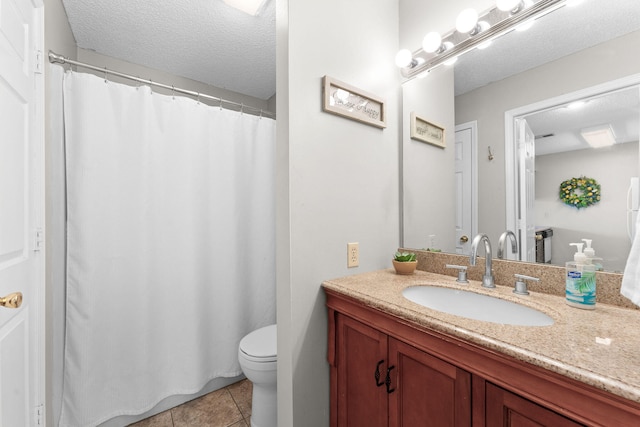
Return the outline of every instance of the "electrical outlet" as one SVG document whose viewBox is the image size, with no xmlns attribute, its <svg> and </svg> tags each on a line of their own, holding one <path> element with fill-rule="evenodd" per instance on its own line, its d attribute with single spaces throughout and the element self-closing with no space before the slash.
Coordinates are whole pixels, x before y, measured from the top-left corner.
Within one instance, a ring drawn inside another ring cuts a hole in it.
<svg viewBox="0 0 640 427">
<path fill-rule="evenodd" d="M 359 263 L 359 245 L 356 241 L 355 243 L 348 243 L 347 246 L 347 257 L 348 255 L 347 263 L 347 267 L 350 268 L 354 267 L 358 267 Z"/>
</svg>

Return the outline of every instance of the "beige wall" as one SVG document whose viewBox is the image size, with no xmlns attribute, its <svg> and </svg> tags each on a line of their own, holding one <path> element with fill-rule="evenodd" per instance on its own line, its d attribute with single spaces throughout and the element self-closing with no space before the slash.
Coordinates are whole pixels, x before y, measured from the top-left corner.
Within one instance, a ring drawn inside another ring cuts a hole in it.
<svg viewBox="0 0 640 427">
<path fill-rule="evenodd" d="M 277 27 L 278 161 L 277 250 L 278 278 L 278 353 L 279 427 L 327 426 L 329 422 L 329 369 L 327 361 L 327 315 L 321 283 L 326 279 L 390 267 L 392 255 L 399 243 L 398 199 L 399 73 L 392 61 L 398 48 L 398 0 L 373 1 L 369 0 L 290 1 L 278 1 Z M 383 98 L 388 113 L 387 128 L 383 130 L 321 111 L 321 78 L 328 75 Z M 346 268 L 348 242 L 360 242 L 360 268 Z"/>
<path fill-rule="evenodd" d="M 486 153 L 490 145 L 495 158 L 490 162 L 486 156 L 478 155 L 479 231 L 487 233 L 492 241 L 496 241 L 505 228 L 506 221 L 504 125 L 504 113 L 509 110 L 634 74 L 640 73 L 640 62 L 637 58 L 637 47 L 640 43 L 640 31 L 639 31 L 582 51 L 523 73 L 480 88 L 455 98 L 455 123 L 463 123 L 474 120 L 478 121 L 478 153 Z"/>
</svg>

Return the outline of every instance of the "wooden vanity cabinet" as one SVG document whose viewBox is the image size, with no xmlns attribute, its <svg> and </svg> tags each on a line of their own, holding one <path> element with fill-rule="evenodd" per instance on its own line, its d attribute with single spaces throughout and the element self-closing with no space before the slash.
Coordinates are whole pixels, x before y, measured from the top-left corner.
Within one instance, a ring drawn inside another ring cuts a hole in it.
<svg viewBox="0 0 640 427">
<path fill-rule="evenodd" d="M 337 426 L 365 426 L 378 427 L 387 426 L 388 410 L 388 398 L 385 385 L 388 337 L 375 329 L 342 315 L 336 315 L 336 321 L 337 357 L 334 364 L 340 369 L 332 377 L 332 387 L 337 386 L 334 400 L 337 407 L 332 412 L 332 419 L 337 418 L 331 424 Z"/>
<path fill-rule="evenodd" d="M 430 329 L 370 307 L 332 290 L 326 289 L 328 313 L 328 356 L 331 378 L 331 426 L 397 426 L 514 427 L 545 426 L 549 427 L 582 426 L 640 427 L 640 404 L 622 398 L 569 378 L 451 336 Z"/>
<path fill-rule="evenodd" d="M 486 409 L 485 422 L 485 426 L 523 427 L 532 426 L 573 427 L 584 426 L 554 412 L 532 402 L 516 394 L 510 392 L 490 383 L 486 383 L 485 408 Z"/>
<path fill-rule="evenodd" d="M 389 336 L 363 323 L 338 313 L 335 318 L 337 346 L 337 356 L 333 367 L 336 371 L 332 377 L 336 379 L 336 407 L 332 417 L 332 425 L 353 427 L 392 426 L 420 426 L 455 427 L 470 426 L 471 416 L 470 396 L 471 386 L 471 377 L 469 373 Z"/>
</svg>

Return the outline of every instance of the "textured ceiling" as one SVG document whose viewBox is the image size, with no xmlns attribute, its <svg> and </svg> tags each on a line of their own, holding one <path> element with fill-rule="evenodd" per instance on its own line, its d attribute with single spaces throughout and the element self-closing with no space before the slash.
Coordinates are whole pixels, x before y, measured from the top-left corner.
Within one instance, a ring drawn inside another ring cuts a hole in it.
<svg viewBox="0 0 640 427">
<path fill-rule="evenodd" d="M 604 125 L 611 125 L 615 135 L 616 143 L 638 142 L 640 135 L 640 88 L 632 87 L 627 89 L 616 91 L 589 99 L 584 106 L 578 109 L 572 109 L 562 106 L 530 115 L 525 118 L 536 136 L 535 149 L 536 155 L 542 155 L 575 150 L 591 148 L 580 135 L 580 131 L 587 128 Z"/>
<path fill-rule="evenodd" d="M 259 16 L 250 16 L 227 5 L 221 0 L 62 0 L 78 47 L 138 64 L 265 100 L 274 95 L 276 90 L 275 9 L 275 0 L 268 0 Z"/>
<path fill-rule="evenodd" d="M 565 6 L 541 18 L 527 31 L 520 32 L 514 31 L 495 41 L 488 49 L 471 51 L 460 58 L 455 65 L 455 94 L 459 95 L 579 51 L 632 32 L 640 30 L 640 0 L 584 0 L 578 6 Z M 634 88 L 591 99 L 581 110 L 571 110 L 563 106 L 527 116 L 527 120 L 536 136 L 536 155 L 541 155 L 573 150 L 590 148 L 580 135 L 580 129 L 607 124 L 612 126 L 618 143 L 638 141 L 640 130 L 640 89 Z M 612 64 L 593 64 L 597 66 L 616 66 Z"/>
<path fill-rule="evenodd" d="M 490 47 L 484 50 L 474 50 L 460 57 L 455 66 L 455 94 L 459 95 L 488 84 L 522 72 L 573 53 L 640 29 L 640 0 L 584 0 L 576 6 L 565 6 L 537 20 L 531 28 L 525 31 L 513 31 L 494 41 Z"/>
<path fill-rule="evenodd" d="M 63 0 L 71 27 L 79 47 L 209 84 L 262 99 L 269 99 L 276 91 L 275 0 L 268 0 L 259 16 L 253 17 L 228 6 L 221 0 Z M 640 28 L 640 0 L 585 0 L 577 7 L 564 7 L 541 19 L 530 30 L 521 33 L 513 32 L 495 42 L 488 50 L 468 52 L 456 63 L 455 82 L 456 94 L 460 94 L 574 52 Z"/>
</svg>

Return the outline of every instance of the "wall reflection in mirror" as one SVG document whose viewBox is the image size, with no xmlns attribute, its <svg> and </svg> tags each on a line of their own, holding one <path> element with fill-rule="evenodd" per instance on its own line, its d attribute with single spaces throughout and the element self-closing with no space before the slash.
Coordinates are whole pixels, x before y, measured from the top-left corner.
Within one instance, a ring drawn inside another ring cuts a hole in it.
<svg viewBox="0 0 640 427">
<path fill-rule="evenodd" d="M 585 0 L 577 6 L 561 8 L 537 20 L 534 26 L 525 32 L 512 32 L 493 42 L 490 48 L 466 53 L 455 65 L 455 124 L 475 129 L 471 139 L 476 157 L 473 166 L 477 197 L 472 196 L 476 214 L 477 229 L 459 229 L 453 242 L 438 240 L 438 250 L 469 254 L 469 247 L 459 241 L 461 236 L 473 237 L 472 233 L 485 233 L 496 243 L 503 232 L 509 228 L 517 234 L 522 251 L 518 254 L 507 253 L 507 258 L 527 260 L 526 248 L 533 245 L 534 251 L 527 259 L 537 261 L 560 265 L 572 259 L 575 249 L 568 244 L 591 239 L 604 270 L 622 272 L 631 246 L 629 235 L 632 224 L 632 193 L 628 192 L 632 178 L 640 175 L 639 164 L 638 131 L 640 120 L 640 57 L 636 54 L 640 41 L 640 14 L 636 0 L 618 0 L 606 3 L 599 0 Z M 534 190 L 534 203 L 530 210 L 519 209 L 525 181 L 519 172 L 521 160 L 518 148 L 516 119 L 525 119 L 533 134 L 535 159 L 530 188 Z M 561 181 L 582 176 L 592 177 L 601 185 L 602 197 L 598 203 L 580 209 L 564 204 L 559 195 Z M 598 127 L 612 128 L 616 144 L 608 147 L 591 148 L 579 132 Z M 414 236 L 429 236 L 438 233 L 437 227 L 412 228 L 411 215 L 423 213 L 412 211 L 412 206 L 403 200 L 404 218 L 403 239 L 415 242 Z M 412 170 L 405 165 L 403 172 L 405 193 L 412 193 L 410 186 L 424 183 L 411 183 Z M 441 197 L 439 204 L 458 204 L 463 197 L 457 185 L 449 201 Z M 534 225 L 528 246 L 521 212 L 527 213 L 529 223 Z M 579 110 L 568 106 L 579 98 L 586 101 Z M 405 115 L 417 108 L 405 100 L 403 106 Z M 418 87 L 411 82 L 402 88 L 406 99 L 408 89 Z M 412 243 L 416 248 L 428 248 L 430 243 Z M 424 168 L 433 167 L 425 155 Z M 535 227 L 541 240 L 535 245 Z M 489 146 L 493 159 L 488 157 Z"/>
</svg>

